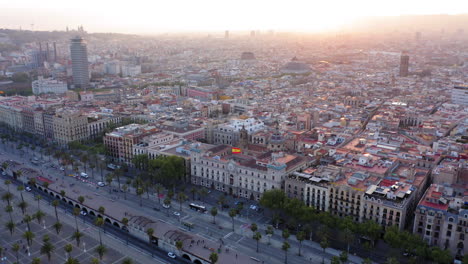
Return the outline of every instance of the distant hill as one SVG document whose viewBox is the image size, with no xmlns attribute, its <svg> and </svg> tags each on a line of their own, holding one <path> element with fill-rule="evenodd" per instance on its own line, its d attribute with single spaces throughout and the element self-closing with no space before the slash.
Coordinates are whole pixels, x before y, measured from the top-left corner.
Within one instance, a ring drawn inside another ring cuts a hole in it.
<svg viewBox="0 0 468 264">
<path fill-rule="evenodd" d="M 387 31 L 412 32 L 418 31 L 431 32 L 439 32 L 443 31 L 447 33 L 452 33 L 456 32 L 460 29 L 468 34 L 468 14 L 454 15 L 439 14 L 441 15 L 410 15 L 386 17 L 370 17 L 359 19 L 350 25 L 350 30 L 357 31 L 378 31 L 383 32 Z"/>
<path fill-rule="evenodd" d="M 19 45 L 26 43 L 35 42 L 57 40 L 67 40 L 79 34 L 84 34 L 74 30 L 68 32 L 64 31 L 40 31 L 20 30 L 4 29 L 0 28 L 0 34 L 6 34 L 11 40 L 14 44 Z M 91 33 L 93 34 L 84 33 L 86 36 L 104 40 L 109 39 L 120 39 L 118 38 L 127 39 L 139 36 L 133 35 L 113 33 Z"/>
</svg>

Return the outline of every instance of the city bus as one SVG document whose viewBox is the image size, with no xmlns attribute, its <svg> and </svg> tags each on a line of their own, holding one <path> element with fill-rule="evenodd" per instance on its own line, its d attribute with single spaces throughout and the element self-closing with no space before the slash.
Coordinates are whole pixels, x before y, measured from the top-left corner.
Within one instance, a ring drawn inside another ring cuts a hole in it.
<svg viewBox="0 0 468 264">
<path fill-rule="evenodd" d="M 205 206 L 198 205 L 193 203 L 190 203 L 189 208 L 190 206 L 190 209 L 200 212 L 205 213 L 207 211 Z"/>
</svg>

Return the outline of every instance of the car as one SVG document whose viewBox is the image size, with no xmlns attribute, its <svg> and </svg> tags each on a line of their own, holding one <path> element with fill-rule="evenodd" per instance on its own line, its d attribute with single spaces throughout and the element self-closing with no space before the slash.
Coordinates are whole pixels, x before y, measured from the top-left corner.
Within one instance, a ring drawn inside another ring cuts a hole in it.
<svg viewBox="0 0 468 264">
<path fill-rule="evenodd" d="M 101 187 L 103 187 L 107 185 L 103 182 L 100 181 L 96 184 Z"/>
<path fill-rule="evenodd" d="M 60 167 L 60 170 L 62 171 L 66 170 L 62 167 Z"/>
<path fill-rule="evenodd" d="M 81 172 L 80 175 L 82 178 L 88 178 L 89 176 L 88 177 L 87 173 Z"/>
<path fill-rule="evenodd" d="M 163 204 L 163 207 L 167 209 L 170 208 L 170 205 Z"/>
<path fill-rule="evenodd" d="M 25 189 L 27 192 L 31 192 L 33 190 L 28 186 L 26 186 Z"/>
<path fill-rule="evenodd" d="M 258 206 L 254 205 L 250 205 L 250 207 L 249 208 L 253 210 L 257 210 L 258 208 Z"/>
<path fill-rule="evenodd" d="M 80 211 L 80 213 L 81 215 L 86 216 L 87 214 L 88 213 L 84 211 Z"/>
<path fill-rule="evenodd" d="M 6 176 L 6 172 L 2 172 L 2 175 L 5 176 Z"/>
<path fill-rule="evenodd" d="M 176 216 L 180 216 L 181 214 L 178 212 L 177 212 L 172 213 Z"/>
<path fill-rule="evenodd" d="M 167 256 L 173 259 L 177 258 L 176 257 L 176 255 L 174 253 L 170 252 L 166 255 L 169 255 Z"/>
</svg>

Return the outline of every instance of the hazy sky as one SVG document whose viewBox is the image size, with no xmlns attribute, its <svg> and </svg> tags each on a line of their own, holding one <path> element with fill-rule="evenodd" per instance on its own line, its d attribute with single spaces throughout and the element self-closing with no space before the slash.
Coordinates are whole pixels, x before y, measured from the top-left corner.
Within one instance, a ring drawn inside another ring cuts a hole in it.
<svg viewBox="0 0 468 264">
<path fill-rule="evenodd" d="M 22 0 L 0 0 L 0 27 L 31 29 L 34 23 L 34 30 L 51 30 L 58 29 L 63 30 L 67 26 L 74 28 L 82 24 L 87 31 L 94 32 L 153 33 L 171 31 L 211 31 L 265 29 L 284 30 L 311 31 L 334 29 L 338 29 L 356 18 L 370 16 L 393 16 L 409 14 L 453 14 L 468 13 L 468 0 L 309 0 L 163 0 Z"/>
</svg>

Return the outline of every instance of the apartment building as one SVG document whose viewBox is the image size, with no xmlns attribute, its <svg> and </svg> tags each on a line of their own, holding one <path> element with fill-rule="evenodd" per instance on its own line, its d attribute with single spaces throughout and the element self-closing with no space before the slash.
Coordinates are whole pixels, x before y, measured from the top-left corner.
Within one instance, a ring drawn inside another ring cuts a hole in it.
<svg viewBox="0 0 468 264">
<path fill-rule="evenodd" d="M 104 139 L 104 143 L 108 152 L 109 157 L 111 157 L 113 161 L 117 161 L 124 162 L 128 164 L 131 164 L 134 153 L 134 146 L 140 142 L 143 138 L 147 136 L 155 133 L 159 131 L 155 126 L 134 124 L 129 125 L 117 128 L 113 131 L 105 134 Z"/>
<path fill-rule="evenodd" d="M 468 189 L 468 184 L 440 185 L 436 184 L 432 184 L 426 191 L 423 197 L 420 201 L 415 212 L 413 229 L 413 233 L 420 235 L 429 245 L 439 247 L 443 249 L 447 249 L 457 256 L 465 256 L 468 252 L 467 240 L 468 234 L 468 203 L 466 193 Z"/>
<path fill-rule="evenodd" d="M 231 146 L 223 145 L 202 148 L 197 145 L 191 149 L 191 179 L 193 184 L 199 185 L 218 190 L 233 195 L 258 200 L 263 192 L 272 189 L 282 189 L 287 175 L 299 170 L 307 167 L 311 162 L 308 158 L 296 155 L 279 152 L 267 152 L 257 156 L 231 153 Z"/>
<path fill-rule="evenodd" d="M 62 109 L 57 111 L 53 117 L 53 134 L 54 139 L 58 144 L 62 145 L 66 145 L 73 141 L 82 141 L 88 139 L 89 135 L 88 130 L 88 119 L 86 115 L 82 115 L 80 111 L 72 110 L 65 109 L 65 110 Z"/>
</svg>

